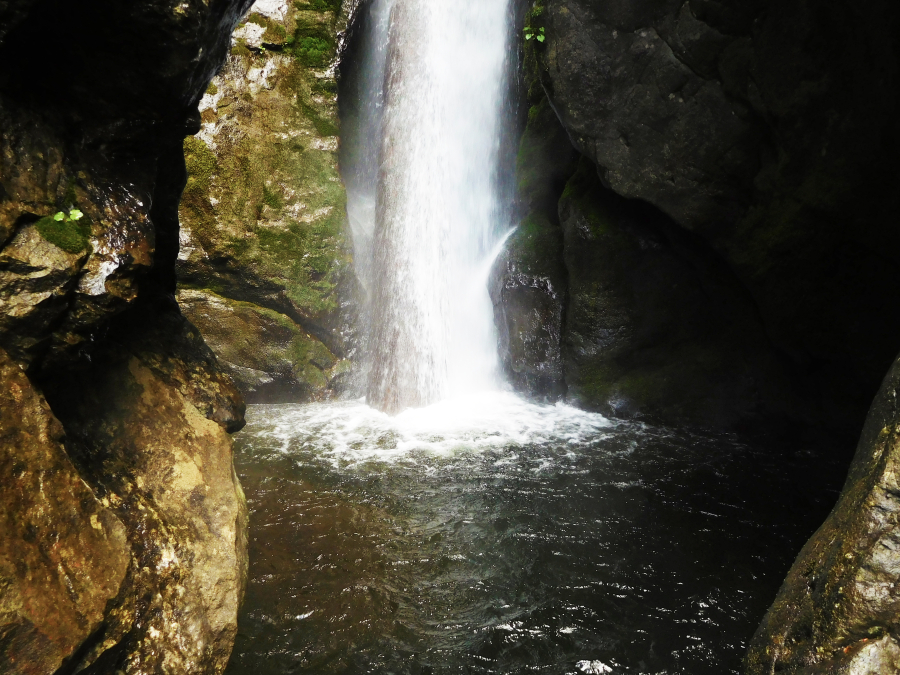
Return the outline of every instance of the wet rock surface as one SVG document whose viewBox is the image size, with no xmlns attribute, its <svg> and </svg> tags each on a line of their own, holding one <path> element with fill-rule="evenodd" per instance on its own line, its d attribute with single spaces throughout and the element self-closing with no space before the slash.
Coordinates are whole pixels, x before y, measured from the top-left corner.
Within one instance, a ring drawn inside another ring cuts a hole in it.
<svg viewBox="0 0 900 675">
<path fill-rule="evenodd" d="M 121 520 L 129 536 L 131 566 L 126 586 L 107 608 L 104 625 L 94 644 L 74 660 L 76 669 L 95 662 L 96 672 L 185 673 L 220 673 L 228 662 L 237 629 L 237 615 L 247 576 L 247 513 L 243 493 L 233 468 L 230 431 L 243 426 L 243 403 L 230 381 L 217 370 L 215 360 L 195 329 L 182 318 L 180 332 L 175 321 L 156 316 L 142 325 L 150 334 L 125 323 L 112 326 L 110 346 L 95 355 L 92 367 L 48 383 L 48 397 L 68 432 L 68 451 L 88 484 Z M 153 308 L 142 308 L 150 317 Z"/>
<path fill-rule="evenodd" d="M 208 291 L 183 289 L 178 294 L 178 300 L 183 312 L 201 331 L 206 342 L 216 353 L 220 364 L 226 369 L 249 403 L 273 403 L 323 399 L 342 391 L 349 374 L 349 361 L 337 360 L 325 345 L 282 314 L 251 303 L 228 299 Z"/>
<path fill-rule="evenodd" d="M 558 201 L 569 289 L 562 339 L 567 399 L 584 407 L 730 428 L 772 428 L 821 436 L 816 452 L 828 454 L 849 446 L 898 347 L 897 199 L 896 134 L 898 49 L 891 27 L 898 19 L 898 7 L 876 0 L 851 8 L 838 3 L 651 0 L 643 3 L 545 0 L 527 10 L 526 27 L 547 39 L 526 41 L 525 57 L 575 148 L 588 160 Z M 755 638 L 747 663 L 748 672 L 825 673 L 897 672 L 895 586 L 897 580 L 890 462 L 896 365 L 872 408 L 841 503 L 804 550 Z M 529 98 L 535 85 L 525 78 Z"/>
<path fill-rule="evenodd" d="M 896 637 L 900 614 L 895 589 L 898 578 L 897 541 L 900 536 L 898 466 L 900 459 L 900 412 L 897 393 L 900 388 L 900 360 L 894 364 L 872 406 L 840 499 L 829 517 L 802 550 L 752 642 L 746 661 L 746 672 L 751 675 L 766 673 L 892 673 L 900 670 L 900 649 Z"/>
<path fill-rule="evenodd" d="M 567 179 L 573 170 L 577 155 L 538 83 L 533 68 L 527 69 L 533 83 L 528 96 L 531 106 L 516 158 L 517 210 L 521 215 L 518 228 L 507 241 L 491 272 L 489 287 L 498 335 L 500 360 L 506 376 L 517 390 L 539 400 L 556 401 L 566 395 L 561 346 L 567 294 L 567 273 L 562 261 L 563 239 L 557 213 L 557 202 Z"/>
<path fill-rule="evenodd" d="M 559 260 L 563 243 L 561 229 L 539 214 L 531 214 L 520 226 L 507 242 L 492 270 L 489 286 L 498 331 L 499 355 L 508 381 L 518 390 L 537 400 L 555 401 L 564 397 L 565 391 L 561 344 L 567 283 L 565 270 Z"/>
<path fill-rule="evenodd" d="M 231 464 L 231 433 L 243 426 L 244 401 L 196 329 L 183 318 L 174 300 L 178 229 L 177 207 L 186 179 L 182 139 L 200 125 L 197 102 L 227 53 L 231 32 L 248 3 L 165 2 L 115 3 L 96 0 L 84 3 L 0 2 L 0 258 L 0 362 L 3 496 L 0 576 L 0 672 L 211 673 L 223 670 L 231 649 L 246 568 L 246 510 Z"/>
<path fill-rule="evenodd" d="M 558 206 L 564 239 L 563 257 L 569 278 L 563 349 L 568 402 L 616 416 L 642 416 L 710 427 L 750 430 L 757 425 L 809 414 L 770 345 L 750 301 L 714 255 L 649 204 L 624 199 L 602 186 L 591 163 L 584 159 L 566 187 Z"/>
<path fill-rule="evenodd" d="M 0 477 L 3 487 L 0 512 L 0 661 L 6 674 L 54 673 L 67 657 L 99 629 L 105 617 L 105 606 L 120 593 L 131 561 L 125 527 L 115 514 L 85 484 L 62 446 L 66 435 L 44 399 L 21 370 L 5 353 L 0 352 Z"/>
<path fill-rule="evenodd" d="M 235 32 L 226 65 L 211 83 L 200 103 L 202 127 L 197 135 L 184 141 L 189 178 L 179 212 L 182 224 L 178 274 L 183 292 L 211 293 L 222 301 L 200 301 L 196 294 L 190 307 L 204 309 L 191 314 L 229 367 L 243 393 L 253 402 L 317 400 L 341 393 L 343 384 L 334 377 L 349 370 L 356 347 L 356 281 L 352 271 L 346 212 L 346 194 L 338 172 L 338 138 L 336 60 L 342 35 L 356 2 L 295 3 L 284 1 L 254 3 Z M 266 325 L 280 337 L 262 345 Z"/>
</svg>

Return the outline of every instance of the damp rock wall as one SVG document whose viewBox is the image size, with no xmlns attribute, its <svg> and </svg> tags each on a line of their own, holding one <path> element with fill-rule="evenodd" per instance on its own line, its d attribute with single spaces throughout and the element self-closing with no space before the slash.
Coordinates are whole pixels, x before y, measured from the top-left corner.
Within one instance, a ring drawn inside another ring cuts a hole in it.
<svg viewBox="0 0 900 675">
<path fill-rule="evenodd" d="M 593 3 L 585 0 L 544 0 L 525 7 L 523 43 L 524 95 L 531 110 L 517 166 L 521 202 L 540 192 L 528 184 L 549 162 L 535 153 L 535 138 L 551 139 L 561 124 L 570 144 L 592 167 L 594 185 L 575 202 L 561 197 L 567 189 L 557 176 L 544 182 L 556 198 L 544 212 L 562 227 L 568 277 L 558 349 L 564 362 L 561 390 L 587 407 L 720 427 L 823 425 L 852 439 L 898 348 L 896 212 L 897 78 L 896 7 L 877 0 L 853 7 L 802 1 L 737 3 L 707 0 Z M 592 236 L 571 219 L 589 206 L 616 232 L 623 258 L 646 269 L 642 275 L 620 275 L 613 260 L 604 263 L 582 249 Z M 725 395 L 736 402 L 731 411 L 724 405 L 707 405 Z M 557 119 L 544 122 L 541 106 L 550 106 Z M 636 364 L 658 363 L 649 370 Z"/>
<path fill-rule="evenodd" d="M 357 4 L 346 0 L 311 1 L 261 0 L 252 5 L 235 30 L 225 65 L 212 81 L 200 101 L 201 130 L 184 142 L 189 178 L 181 205 L 181 247 L 178 260 L 179 300 L 184 312 L 200 329 L 249 402 L 312 401 L 343 394 L 349 386 L 357 341 L 356 316 L 357 290 L 347 226 L 346 193 L 338 171 L 337 61 L 345 30 Z"/>
<path fill-rule="evenodd" d="M 850 5 L 802 0 L 738 2 L 727 0 L 612 0 L 542 0 L 524 8 L 522 93 L 530 109 L 517 163 L 521 224 L 494 271 L 497 330 L 514 348 L 503 354 L 508 373 L 553 373 L 551 386 L 529 377 L 511 378 L 521 391 L 621 416 L 758 433 L 765 430 L 796 450 L 844 457 L 862 432 L 843 492 L 832 513 L 800 554 L 752 641 L 745 665 L 747 674 L 891 673 L 900 671 L 896 633 L 900 615 L 894 589 L 900 582 L 896 541 L 897 365 L 892 363 L 900 346 L 896 211 L 900 173 L 896 165 L 900 44 L 896 38 L 900 8 L 879 0 Z M 561 128 L 580 158 L 559 175 L 550 171 L 535 190 L 533 178 L 552 165 Z M 533 196 L 540 196 L 543 236 L 535 239 Z"/>
<path fill-rule="evenodd" d="M 0 4 L 0 253 L 0 539 L 0 671 L 7 673 L 221 673 L 233 646 L 247 569 L 247 507 L 232 465 L 231 434 L 243 427 L 244 400 L 197 331 L 182 315 L 175 300 L 179 200 L 187 178 L 182 143 L 201 126 L 197 104 L 228 52 L 232 30 L 247 8 L 240 0 L 119 3 L 95 0 L 80 3 L 16 0 Z"/>
</svg>

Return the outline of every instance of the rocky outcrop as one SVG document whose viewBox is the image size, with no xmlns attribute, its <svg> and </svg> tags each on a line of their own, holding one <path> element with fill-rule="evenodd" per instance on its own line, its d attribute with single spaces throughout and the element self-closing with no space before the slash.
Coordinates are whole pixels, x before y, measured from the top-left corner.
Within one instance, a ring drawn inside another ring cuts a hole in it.
<svg viewBox="0 0 900 675">
<path fill-rule="evenodd" d="M 243 426 L 244 401 L 196 330 L 183 318 L 174 300 L 179 201 L 186 178 L 182 139 L 200 126 L 197 102 L 227 53 L 231 31 L 247 6 L 240 1 L 112 3 L 99 0 L 77 3 L 18 1 L 0 3 L 0 274 L 0 429 L 3 484 L 0 543 L 0 672 L 214 673 L 223 670 L 231 650 L 246 569 L 246 508 L 232 465 L 230 433 Z"/>
<path fill-rule="evenodd" d="M 594 163 L 601 183 L 621 196 L 651 203 L 715 254 L 751 299 L 767 336 L 825 425 L 848 432 L 858 427 L 882 376 L 898 349 L 900 280 L 894 213 L 897 209 L 896 48 L 890 28 L 898 7 L 880 0 L 865 3 L 865 9 L 802 1 L 748 3 L 674 0 L 591 2 L 584 0 L 546 0 L 536 5 L 527 19 L 533 30 L 545 29 L 546 42 L 531 41 L 544 90 L 576 148 Z"/>
<path fill-rule="evenodd" d="M 200 326 L 250 402 L 319 400 L 344 390 L 355 347 L 355 285 L 347 227 L 346 196 L 338 170 L 338 138 L 336 60 L 341 34 L 356 3 L 336 1 L 304 3 L 257 1 L 234 33 L 230 55 L 222 71 L 213 80 L 200 103 L 202 129 L 184 142 L 189 177 L 180 211 L 182 226 L 178 273 L 188 317 Z"/>
<path fill-rule="evenodd" d="M 556 401 L 565 395 L 565 386 L 562 362 L 561 341 L 566 295 L 566 271 L 560 263 L 562 240 L 560 228 L 540 214 L 530 214 L 511 236 L 494 265 L 489 282 L 489 290 L 495 310 L 495 321 L 497 326 L 499 355 L 507 380 L 518 390 L 537 400 Z"/>
<path fill-rule="evenodd" d="M 566 270 L 562 262 L 562 235 L 557 214 L 557 202 L 577 156 L 537 81 L 532 66 L 528 121 L 519 144 L 516 160 L 517 212 L 522 215 L 518 228 L 508 239 L 491 272 L 489 290 L 494 308 L 499 344 L 499 355 L 506 377 L 515 388 L 538 400 L 556 401 L 565 395 L 562 350 L 562 338 L 567 288 Z"/>
<path fill-rule="evenodd" d="M 252 303 L 237 301 L 203 290 L 180 289 L 177 298 L 183 312 L 201 331 L 205 340 L 241 390 L 254 400 L 283 401 L 316 400 L 343 391 L 350 374 L 349 360 L 337 361 L 325 345 L 283 314 Z"/>
<path fill-rule="evenodd" d="M 858 429 L 883 376 L 900 346 L 900 264 L 897 227 L 897 76 L 900 57 L 894 30 L 900 7 L 882 0 L 858 4 L 714 0 L 612 0 L 543 0 L 533 5 L 526 19 L 529 34 L 547 38 L 527 42 L 525 53 L 572 144 L 588 162 L 572 177 L 558 204 L 568 284 L 561 343 L 568 400 L 617 413 L 647 412 L 659 419 L 741 428 L 780 419 L 795 433 L 825 432 L 819 452 L 830 453 Z M 873 406 L 839 505 L 801 554 L 753 642 L 746 666 L 751 673 L 874 673 L 900 670 L 895 636 L 898 613 L 892 590 L 898 581 L 894 536 L 893 444 L 897 371 L 895 364 Z"/>
<path fill-rule="evenodd" d="M 601 185 L 592 164 L 584 158 L 566 187 L 559 204 L 569 288 L 563 346 L 568 400 L 577 406 L 622 416 L 644 415 L 673 422 L 746 430 L 763 420 L 770 424 L 806 413 L 771 349 L 752 305 L 730 275 L 717 264 L 716 258 L 663 214 L 647 204 L 624 199 Z"/>
<path fill-rule="evenodd" d="M 15 674 L 40 672 L 51 673 L 99 628 L 104 619 L 106 605 L 120 594 L 130 563 L 125 526 L 84 483 L 62 445 L 66 434 L 44 399 L 21 370 L 4 352 L 0 354 L 0 478 L 4 487 L 0 500 L 0 650 L 5 673 Z"/>
<path fill-rule="evenodd" d="M 748 675 L 777 672 L 789 674 L 836 673 L 892 673 L 900 671 L 900 646 L 897 639 L 900 616 L 896 589 L 898 581 L 898 542 L 900 538 L 900 406 L 900 359 L 888 373 L 870 411 L 840 499 L 827 520 L 804 547 L 752 641 L 745 666 Z"/>
<path fill-rule="evenodd" d="M 108 345 L 94 353 L 90 367 L 46 383 L 48 399 L 67 431 L 67 449 L 85 481 L 125 526 L 128 538 L 129 575 L 117 597 L 107 605 L 102 628 L 70 663 L 76 669 L 97 661 L 99 672 L 220 673 L 226 666 L 237 631 L 237 615 L 247 575 L 247 509 L 232 462 L 230 431 L 243 427 L 243 405 L 230 380 L 217 371 L 215 358 L 194 327 L 164 307 L 143 306 L 140 321 L 116 319 L 111 326 Z"/>
</svg>

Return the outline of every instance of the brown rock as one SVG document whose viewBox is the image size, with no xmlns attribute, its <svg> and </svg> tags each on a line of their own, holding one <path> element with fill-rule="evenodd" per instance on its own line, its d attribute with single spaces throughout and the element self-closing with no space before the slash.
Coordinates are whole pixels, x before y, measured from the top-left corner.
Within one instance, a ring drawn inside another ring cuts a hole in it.
<svg viewBox="0 0 900 675">
<path fill-rule="evenodd" d="M 152 335 L 157 349 L 148 353 L 140 340 L 128 349 L 120 344 L 97 356 L 90 371 L 53 381 L 50 398 L 69 433 L 73 455 L 83 468 L 91 485 L 106 498 L 127 529 L 134 557 L 132 582 L 120 605 L 111 612 L 102 641 L 104 667 L 142 673 L 215 673 L 225 669 L 237 629 L 237 615 L 246 579 L 247 560 L 246 545 L 247 512 L 243 494 L 232 464 L 232 443 L 225 427 L 243 425 L 243 404 L 230 382 L 215 370 L 205 367 L 196 352 L 186 348 L 185 331 L 170 330 L 170 336 Z M 176 322 L 151 316 L 148 325 L 171 326 Z M 230 410 L 240 418 L 210 419 L 220 410 Z M 129 332 L 114 329 L 110 335 L 117 340 L 129 339 Z M 199 344 L 208 351 L 194 328 Z"/>
<path fill-rule="evenodd" d="M 900 497 L 900 359 L 896 360 L 869 413 L 842 495 L 828 519 L 803 548 L 751 643 L 746 663 L 747 675 L 760 675 L 776 672 L 786 675 L 900 673 L 900 646 L 896 638 L 900 624 L 900 594 L 897 589 L 900 578 Z"/>
<path fill-rule="evenodd" d="M 125 528 L 120 520 L 99 502 L 78 473 L 63 449 L 63 429 L 40 394 L 34 389 L 21 369 L 0 349 L 0 483 L 0 624 L 0 671 L 10 674 L 51 673 L 101 626 L 107 605 L 119 592 L 129 566 L 130 555 Z"/>
</svg>

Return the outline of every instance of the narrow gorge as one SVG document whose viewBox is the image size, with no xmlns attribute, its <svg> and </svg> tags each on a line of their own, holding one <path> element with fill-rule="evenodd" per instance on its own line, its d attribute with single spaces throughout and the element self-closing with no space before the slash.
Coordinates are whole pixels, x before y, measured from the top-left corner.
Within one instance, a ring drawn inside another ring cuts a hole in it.
<svg viewBox="0 0 900 675">
<path fill-rule="evenodd" d="M 453 673 L 841 675 L 900 673 L 898 446 L 900 367 L 899 169 L 900 6 L 887 1 L 780 0 L 146 0 L 0 1 L 0 673 L 66 675 Z"/>
</svg>

